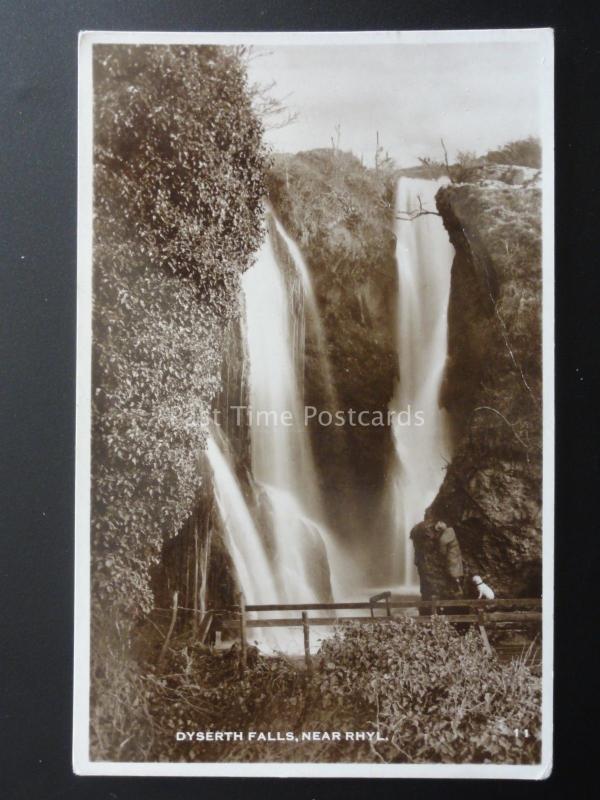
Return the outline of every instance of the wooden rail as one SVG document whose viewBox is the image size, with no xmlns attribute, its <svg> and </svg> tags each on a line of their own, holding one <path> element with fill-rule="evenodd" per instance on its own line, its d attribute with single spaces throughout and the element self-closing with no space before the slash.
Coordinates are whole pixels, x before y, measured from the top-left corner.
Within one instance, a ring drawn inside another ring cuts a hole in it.
<svg viewBox="0 0 600 800">
<path fill-rule="evenodd" d="M 486 607 L 493 605 L 500 607 L 510 607 L 514 606 L 529 607 L 536 607 L 541 605 L 541 599 L 537 598 L 502 599 L 488 600 L 462 599 L 448 599 L 422 600 L 416 597 L 407 597 L 395 600 L 390 600 L 389 604 L 391 608 L 423 608 L 442 607 L 446 608 L 459 606 Z M 356 610 L 363 609 L 368 610 L 373 606 L 370 601 L 357 602 L 288 604 L 273 604 L 253 605 L 248 603 L 245 607 L 247 612 L 299 610 Z M 239 606 L 226 606 L 215 610 L 215 612 L 239 612 Z"/>
<path fill-rule="evenodd" d="M 312 661 L 310 651 L 310 626 L 331 626 L 350 623 L 369 624 L 384 624 L 394 621 L 393 609 L 416 608 L 430 613 L 409 618 L 416 624 L 429 624 L 433 616 L 445 616 L 451 624 L 465 623 L 477 626 L 486 650 L 490 655 L 492 651 L 487 634 L 486 625 L 508 622 L 541 622 L 541 598 L 524 598 L 484 600 L 463 598 L 423 600 L 415 597 L 408 597 L 392 600 L 390 590 L 373 596 L 366 602 L 289 604 L 245 604 L 243 595 L 239 595 L 239 605 L 208 611 L 200 626 L 203 641 L 209 638 L 211 632 L 218 630 L 232 632 L 239 631 L 241 647 L 240 672 L 245 670 L 247 655 L 247 631 L 251 629 L 277 627 L 302 627 L 306 667 L 309 674 L 312 670 Z M 369 615 L 321 616 L 308 616 L 308 611 L 347 611 L 362 610 L 369 611 Z M 294 611 L 302 612 L 299 616 L 248 619 L 247 613 L 274 612 Z M 377 609 L 385 610 L 385 616 L 374 614 Z"/>
</svg>

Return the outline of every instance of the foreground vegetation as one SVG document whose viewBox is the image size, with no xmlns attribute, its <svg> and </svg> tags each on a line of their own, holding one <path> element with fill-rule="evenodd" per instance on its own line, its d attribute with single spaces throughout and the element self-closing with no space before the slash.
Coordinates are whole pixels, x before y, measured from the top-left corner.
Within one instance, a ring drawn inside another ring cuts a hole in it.
<svg viewBox="0 0 600 800">
<path fill-rule="evenodd" d="M 131 693 L 117 720 L 98 720 L 103 731 L 113 731 L 100 757 L 127 760 L 206 761 L 364 761 L 399 763 L 449 762 L 468 763 L 535 763 L 540 757 L 540 679 L 523 658 L 507 664 L 486 655 L 477 632 L 460 633 L 444 619 L 436 619 L 429 625 L 419 625 L 407 618 L 383 625 L 350 624 L 339 627 L 331 638 L 325 640 L 314 660 L 314 673 L 309 677 L 298 662 L 285 657 L 268 658 L 255 653 L 243 678 L 239 677 L 237 647 L 219 653 L 182 639 L 171 650 L 161 672 L 146 662 L 128 685 Z M 176 742 L 176 731 L 244 731 L 244 742 Z M 247 731 L 292 733 L 299 738 L 303 731 L 320 732 L 319 741 L 248 742 Z M 367 731 L 379 734 L 380 741 L 328 741 L 325 732 Z M 119 690 L 112 675 L 106 690 Z M 515 735 L 515 730 L 529 732 L 527 737 Z"/>
<path fill-rule="evenodd" d="M 268 156 L 262 141 L 262 124 L 254 110 L 243 59 L 232 49 L 208 46 L 196 47 L 103 45 L 94 47 L 94 284 L 92 418 L 92 717 L 111 729 L 125 712 L 121 704 L 131 702 L 134 714 L 142 697 L 131 656 L 133 626 L 154 604 L 150 570 L 158 563 L 164 543 L 177 534 L 190 514 L 202 485 L 200 453 L 206 442 L 206 423 L 213 399 L 221 384 L 221 364 L 228 330 L 239 313 L 239 280 L 250 265 L 263 236 L 262 201 Z M 93 758 L 105 751 L 106 730 L 96 724 L 92 737 Z"/>
</svg>

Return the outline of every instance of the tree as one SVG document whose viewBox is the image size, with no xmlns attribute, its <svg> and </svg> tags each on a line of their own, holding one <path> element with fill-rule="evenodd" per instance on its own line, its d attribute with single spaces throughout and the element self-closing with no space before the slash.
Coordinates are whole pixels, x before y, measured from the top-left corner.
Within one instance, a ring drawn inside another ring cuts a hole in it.
<svg viewBox="0 0 600 800">
<path fill-rule="evenodd" d="M 274 92 L 278 83 L 274 80 L 264 84 L 256 82 L 249 86 L 249 91 L 252 101 L 252 107 L 256 114 L 261 120 L 265 130 L 273 130 L 282 128 L 294 122 L 298 117 L 298 112 L 290 109 L 286 104 L 290 94 L 280 98 L 276 97 Z M 239 45 L 234 48 L 235 53 L 245 67 L 255 59 L 272 55 L 271 51 L 260 50 L 251 45 Z"/>
<path fill-rule="evenodd" d="M 456 163 L 450 168 L 452 175 L 452 182 L 457 183 L 466 183 L 471 182 L 476 178 L 478 171 L 481 166 L 481 159 L 479 159 L 474 151 L 458 151 L 456 157 Z"/>
<path fill-rule="evenodd" d="M 512 141 L 498 149 L 489 151 L 486 155 L 486 159 L 490 162 L 495 163 L 529 167 L 537 169 L 541 168 L 541 144 L 538 138 L 533 137 L 529 137 L 525 139 Z"/>
</svg>

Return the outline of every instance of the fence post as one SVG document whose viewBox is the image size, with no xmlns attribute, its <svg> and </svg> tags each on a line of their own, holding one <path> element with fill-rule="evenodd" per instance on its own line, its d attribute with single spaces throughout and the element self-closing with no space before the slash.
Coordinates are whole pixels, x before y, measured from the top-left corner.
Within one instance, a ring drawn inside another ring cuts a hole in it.
<svg viewBox="0 0 600 800">
<path fill-rule="evenodd" d="M 245 671 L 247 663 L 247 653 L 246 630 L 246 612 L 244 595 L 240 591 L 238 598 L 240 609 L 240 641 L 241 645 L 240 664 L 240 672 L 242 675 Z"/>
<path fill-rule="evenodd" d="M 175 626 L 178 608 L 178 591 L 175 591 L 173 597 L 172 613 L 170 625 L 165 639 L 161 649 L 157 664 L 157 667 L 161 667 L 165 655 Z"/>
<path fill-rule="evenodd" d="M 391 617 L 392 615 L 390 603 L 390 594 L 386 594 L 385 600 L 386 608 L 386 613 L 387 617 Z"/>
<path fill-rule="evenodd" d="M 487 654 L 491 656 L 493 653 L 487 634 L 484 624 L 485 620 L 484 612 L 482 608 L 478 606 L 477 611 L 477 622 L 482 640 Z"/>
<path fill-rule="evenodd" d="M 198 632 L 198 618 L 199 573 L 199 553 L 198 530 L 198 524 L 197 515 L 195 514 L 193 519 L 194 529 L 194 582 L 193 601 L 192 605 L 193 609 L 192 616 L 192 633 L 195 639 Z"/>
<path fill-rule="evenodd" d="M 308 675 L 312 675 L 312 661 L 310 651 L 310 640 L 308 616 L 307 611 L 302 611 L 302 622 L 304 643 L 305 661 Z"/>
</svg>

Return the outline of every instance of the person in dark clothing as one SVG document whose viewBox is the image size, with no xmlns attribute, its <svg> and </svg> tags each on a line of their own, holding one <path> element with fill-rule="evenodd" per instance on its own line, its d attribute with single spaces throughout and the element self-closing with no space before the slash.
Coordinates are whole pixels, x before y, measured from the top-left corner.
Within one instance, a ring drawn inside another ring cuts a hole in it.
<svg viewBox="0 0 600 800">
<path fill-rule="evenodd" d="M 428 577 L 423 551 L 423 544 L 424 540 L 432 537 L 425 522 L 418 522 L 412 529 L 410 533 L 410 538 L 413 542 L 414 556 L 414 562 L 419 575 L 421 599 L 426 600 L 431 599 L 433 594 Z"/>
<path fill-rule="evenodd" d="M 464 595 L 463 588 L 464 569 L 461 549 L 454 529 L 450 527 L 443 521 L 439 520 L 435 526 L 435 530 L 439 535 L 438 543 L 440 552 L 444 560 L 446 571 L 451 583 L 452 587 L 458 596 Z"/>
</svg>

